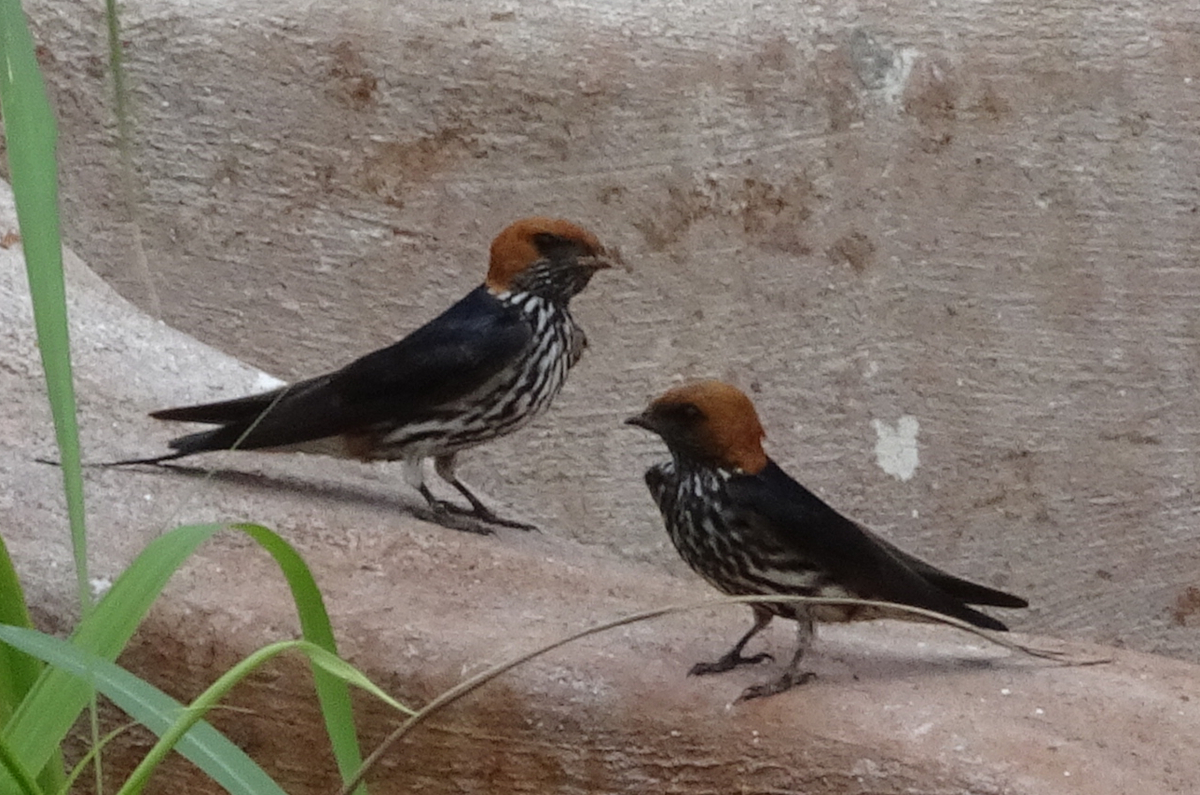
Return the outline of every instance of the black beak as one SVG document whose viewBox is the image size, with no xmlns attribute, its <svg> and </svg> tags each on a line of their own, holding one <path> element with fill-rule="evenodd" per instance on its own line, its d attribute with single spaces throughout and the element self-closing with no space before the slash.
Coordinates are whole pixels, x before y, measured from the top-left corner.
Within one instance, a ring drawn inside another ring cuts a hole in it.
<svg viewBox="0 0 1200 795">
<path fill-rule="evenodd" d="M 649 430 L 653 432 L 657 432 L 657 427 L 653 419 L 649 416 L 647 412 L 631 416 L 624 421 L 624 424 L 640 427 Z"/>
<path fill-rule="evenodd" d="M 627 271 L 630 270 L 626 264 L 618 249 L 614 248 L 603 248 L 597 254 L 584 258 L 579 261 L 596 271 L 613 268 L 618 266 Z"/>
</svg>

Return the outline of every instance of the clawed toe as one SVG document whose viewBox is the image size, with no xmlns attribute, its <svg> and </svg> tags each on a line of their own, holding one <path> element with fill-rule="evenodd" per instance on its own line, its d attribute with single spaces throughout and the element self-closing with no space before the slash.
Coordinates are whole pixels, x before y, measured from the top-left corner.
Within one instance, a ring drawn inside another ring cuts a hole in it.
<svg viewBox="0 0 1200 795">
<path fill-rule="evenodd" d="M 757 664 L 775 659 L 768 653 L 763 652 L 752 656 L 743 656 L 737 653 L 730 653 L 713 662 L 695 664 L 689 671 L 689 676 L 699 676 L 726 672 L 742 665 L 748 665 Z"/>
<path fill-rule="evenodd" d="M 487 524 L 477 519 L 472 512 L 450 504 L 441 504 L 429 503 L 431 513 L 426 517 L 428 521 L 439 524 L 450 529 L 481 535 L 493 535 L 496 531 Z"/>
<path fill-rule="evenodd" d="M 478 513 L 473 514 L 482 521 L 493 524 L 505 527 L 527 531 L 538 531 L 539 529 L 536 525 L 529 523 L 503 518 L 489 511 L 482 514 Z"/>
<path fill-rule="evenodd" d="M 467 517 L 475 519 L 482 523 L 529 531 L 538 529 L 536 525 L 500 517 L 489 509 L 483 508 L 466 508 L 445 500 L 436 500 L 430 504 L 436 514 Z M 491 534 L 491 530 L 485 530 L 484 534 Z"/>
<path fill-rule="evenodd" d="M 777 694 L 805 684 L 818 676 L 813 672 L 805 672 L 789 671 L 775 681 L 746 688 L 736 701 L 740 702 Z"/>
</svg>

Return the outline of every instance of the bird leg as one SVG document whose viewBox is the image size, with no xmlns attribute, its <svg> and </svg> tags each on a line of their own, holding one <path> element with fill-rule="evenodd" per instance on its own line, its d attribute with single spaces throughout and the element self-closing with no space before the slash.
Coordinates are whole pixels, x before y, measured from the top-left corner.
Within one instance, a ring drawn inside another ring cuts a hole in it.
<svg viewBox="0 0 1200 795">
<path fill-rule="evenodd" d="M 435 499 L 423 483 L 421 492 L 435 512 L 457 514 L 471 516 L 486 523 L 523 530 L 537 530 L 536 526 L 528 523 L 502 518 L 492 511 L 457 478 L 455 471 L 455 454 L 434 457 L 435 470 L 441 478 L 456 489 L 471 504 L 472 509 L 468 510 L 449 502 Z"/>
<path fill-rule="evenodd" d="M 447 501 L 435 497 L 427 485 L 422 483 L 417 489 L 425 499 L 434 515 L 433 520 L 453 529 L 484 535 L 492 535 L 494 530 L 477 522 L 457 522 L 451 521 L 451 516 L 462 515 L 476 518 L 473 512 Z"/>
<path fill-rule="evenodd" d="M 762 605 L 751 605 L 754 615 L 754 625 L 737 643 L 733 648 L 719 659 L 713 662 L 704 662 L 695 664 L 689 671 L 689 675 L 695 676 L 719 673 L 731 670 L 741 665 L 754 664 L 773 659 L 771 655 L 764 652 L 748 657 L 742 656 L 741 652 L 751 638 L 767 626 L 774 615 Z"/>
<path fill-rule="evenodd" d="M 807 683 L 816 677 L 815 672 L 798 670 L 800 663 L 806 651 L 812 644 L 815 634 L 813 618 L 805 611 L 797 619 L 797 648 L 787 669 L 781 677 L 775 681 L 746 688 L 738 698 L 739 702 L 773 695 Z"/>
</svg>

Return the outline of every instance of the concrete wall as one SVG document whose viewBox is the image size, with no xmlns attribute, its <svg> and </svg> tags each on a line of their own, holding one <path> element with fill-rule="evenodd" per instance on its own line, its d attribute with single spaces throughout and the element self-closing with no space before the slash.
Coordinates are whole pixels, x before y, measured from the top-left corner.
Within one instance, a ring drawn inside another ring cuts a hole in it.
<svg viewBox="0 0 1200 795">
<path fill-rule="evenodd" d="M 640 482 L 640 468 L 662 454 L 659 444 L 618 422 L 678 377 L 723 376 L 755 394 L 776 460 L 839 507 L 954 570 L 1027 595 L 1034 606 L 1020 627 L 1198 659 L 1197 451 L 1200 447 L 1198 278 L 1193 252 L 1200 229 L 1200 34 L 1190 2 L 862 3 L 527 2 L 306 4 L 127 3 L 124 35 L 131 82 L 134 172 L 122 172 L 109 96 L 100 7 L 45 0 L 28 6 L 60 119 L 68 241 L 126 296 L 204 341 L 286 378 L 313 374 L 399 337 L 480 281 L 489 237 L 515 216 L 546 212 L 578 220 L 621 249 L 633 270 L 601 275 L 577 305 L 593 345 L 549 417 L 515 437 L 468 456 L 465 475 L 514 511 L 567 535 L 681 572 Z M 128 430 L 128 453 L 143 453 L 155 401 L 110 419 Z"/>
</svg>

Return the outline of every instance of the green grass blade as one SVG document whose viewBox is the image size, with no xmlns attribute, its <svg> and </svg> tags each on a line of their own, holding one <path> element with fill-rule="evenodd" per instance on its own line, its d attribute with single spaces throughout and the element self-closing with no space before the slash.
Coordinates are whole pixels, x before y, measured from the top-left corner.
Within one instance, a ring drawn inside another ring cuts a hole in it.
<svg viewBox="0 0 1200 795">
<path fill-rule="evenodd" d="M 314 667 L 326 669 L 342 681 L 365 685 L 372 692 L 381 696 L 393 706 L 409 714 L 415 713 L 391 699 L 357 670 L 321 647 L 303 639 L 273 643 L 258 650 L 227 671 L 191 704 L 169 729 L 161 734 L 160 739 L 130 775 L 116 795 L 140 795 L 152 774 L 175 745 L 192 730 L 195 725 L 228 694 L 233 687 L 270 659 L 287 651 L 298 650 L 308 655 Z"/>
<path fill-rule="evenodd" d="M 57 130 L 20 0 L 0 0 L 0 112 L 3 116 L 9 167 L 24 255 L 39 348 L 56 435 L 76 573 L 76 587 L 81 615 L 87 616 L 92 606 L 88 569 L 88 557 L 81 459 L 69 340 L 58 205 L 56 146 Z M 63 784 L 63 763 L 57 747 L 51 750 L 44 765 L 34 766 L 43 785 L 57 788 Z M 97 731 L 95 709 L 92 713 L 93 739 Z"/>
<path fill-rule="evenodd" d="M 56 433 L 75 558 L 78 596 L 85 615 L 90 606 L 82 474 L 70 355 L 58 207 L 57 174 L 55 151 L 57 132 L 20 0 L 0 0 L 0 108 L 3 114 L 7 152 L 34 313 L 34 318 Z"/>
<path fill-rule="evenodd" d="M 79 650 L 113 661 L 122 649 L 169 578 L 202 542 L 221 529 L 223 525 L 199 525 L 181 527 L 155 539 L 122 574 L 92 612 L 80 622 L 71 641 Z M 0 741 L 9 745 L 28 767 L 38 770 L 50 759 L 90 698 L 91 688 L 87 682 L 60 670 L 49 668 L 44 671 L 5 727 Z M 6 792 L 9 783 L 0 775 L 0 792 Z"/>
<path fill-rule="evenodd" d="M 78 647 L 108 661 L 116 658 L 169 578 L 197 546 L 225 526 L 219 525 L 182 526 L 152 541 L 120 577 L 90 615 L 80 623 L 71 641 Z M 31 769 L 44 764 L 86 704 L 89 690 L 86 682 L 50 668 L 43 673 L 0 736 L 0 740 L 10 744 Z M 336 645 L 324 602 L 310 570 L 296 551 L 279 536 L 261 525 L 246 524 L 235 527 L 251 536 L 276 560 L 291 589 L 305 639 L 336 656 Z M 348 685 L 324 669 L 313 667 L 314 682 L 339 770 L 345 780 L 362 765 Z M 4 777 L 0 775 L 0 792 L 6 791 Z"/>
<path fill-rule="evenodd" d="M 0 625 L 0 641 L 51 664 L 58 670 L 94 682 L 96 689 L 139 723 L 152 730 L 160 739 L 128 778 L 117 795 L 139 794 L 152 774 L 172 749 L 177 750 L 233 795 L 283 795 L 283 791 L 247 756 L 202 720 L 232 688 L 268 660 L 286 651 L 297 650 L 307 654 L 314 666 L 345 682 L 365 689 L 397 710 L 412 716 L 416 712 L 394 700 L 359 671 L 321 647 L 306 640 L 281 641 L 259 649 L 223 674 L 187 707 L 114 663 L 83 651 L 66 641 L 26 628 Z M 32 781 L 17 762 L 12 767 L 18 781 Z M 0 763 L 6 763 L 6 748 L 0 745 Z M 22 786 L 22 792 L 37 793 L 36 786 Z"/>
<path fill-rule="evenodd" d="M 235 527 L 251 536 L 275 558 L 287 581 L 297 608 L 303 637 L 310 642 L 336 656 L 337 648 L 332 629 L 322 596 L 308 567 L 298 553 L 278 535 L 263 526 L 254 524 L 242 524 Z M 315 687 L 336 761 L 343 780 L 348 780 L 361 767 L 362 757 L 355 726 L 349 689 L 344 681 L 315 665 L 312 669 Z M 365 788 L 358 791 L 365 793 Z"/>
<path fill-rule="evenodd" d="M 317 646 L 303 649 L 313 664 L 326 671 L 338 679 L 369 693 L 392 708 L 411 716 L 415 715 L 417 711 L 396 700 L 372 682 L 363 673 L 341 658 Z"/>
<path fill-rule="evenodd" d="M 7 645 L 0 645 L 0 726 L 5 724 L 39 678 L 44 666 L 41 661 Z M 23 591 L 5 544 L 0 537 L 0 623 L 30 628 L 32 624 L 27 609 Z M 65 788 L 64 762 L 61 752 L 55 749 L 38 777 L 43 791 L 56 792 Z M 0 740 L 0 768 L 6 769 L 23 789 L 28 785 L 23 776 L 25 772 L 24 764 L 14 756 L 8 756 L 11 750 Z"/>
<path fill-rule="evenodd" d="M 127 714 L 160 736 L 171 735 L 171 745 L 233 795 L 285 795 L 284 791 L 247 755 L 208 724 L 201 721 L 202 713 L 193 715 L 194 711 L 114 663 L 84 651 L 71 643 L 33 630 L 0 625 L 0 639 L 48 662 L 58 671 L 95 683 L 96 688 Z M 232 687 L 232 680 L 224 688 Z M 289 641 L 293 645 L 301 641 Z"/>
<path fill-rule="evenodd" d="M 94 764 L 94 760 L 104 751 L 111 742 L 121 735 L 129 731 L 138 725 L 136 721 L 130 721 L 100 737 L 75 764 L 68 773 L 64 786 L 54 792 L 64 795 L 73 792 L 76 781 L 82 773 Z"/>
<path fill-rule="evenodd" d="M 11 647 L 0 647 L 0 725 L 6 722 L 40 675 L 42 666 L 37 660 Z M 32 626 L 26 606 L 23 591 L 4 542 L 0 537 L 0 623 L 24 627 Z"/>
<path fill-rule="evenodd" d="M 124 782 L 117 795 L 139 795 L 154 772 L 174 747 L 186 737 L 212 708 L 237 684 L 270 659 L 305 642 L 292 640 L 273 643 L 256 651 L 225 672 L 209 687 L 178 715 L 171 725 L 159 734 L 159 739 Z"/>
<path fill-rule="evenodd" d="M 4 770 L 13 781 L 19 795 L 41 795 L 42 791 L 32 775 L 25 767 L 20 760 L 6 744 L 0 741 L 0 770 Z"/>
</svg>

